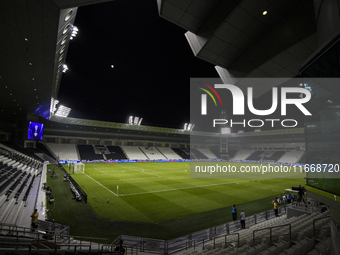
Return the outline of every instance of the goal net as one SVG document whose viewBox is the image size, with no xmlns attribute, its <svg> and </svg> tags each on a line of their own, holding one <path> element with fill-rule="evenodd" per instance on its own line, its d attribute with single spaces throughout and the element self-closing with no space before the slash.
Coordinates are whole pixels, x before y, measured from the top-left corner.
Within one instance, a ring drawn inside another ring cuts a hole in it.
<svg viewBox="0 0 340 255">
<path fill-rule="evenodd" d="M 85 164 L 81 163 L 74 163 L 74 173 L 84 173 L 85 171 Z"/>
</svg>

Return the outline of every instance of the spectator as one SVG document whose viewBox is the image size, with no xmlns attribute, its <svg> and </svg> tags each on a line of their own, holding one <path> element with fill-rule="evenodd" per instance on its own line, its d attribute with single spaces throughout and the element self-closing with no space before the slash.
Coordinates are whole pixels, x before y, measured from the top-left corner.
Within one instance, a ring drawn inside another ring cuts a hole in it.
<svg viewBox="0 0 340 255">
<path fill-rule="evenodd" d="M 36 208 L 30 217 L 32 218 L 31 221 L 32 219 L 31 225 L 33 229 L 32 231 L 34 231 L 35 228 L 36 230 L 38 226 L 37 223 L 39 214 L 37 209 Z"/>
<path fill-rule="evenodd" d="M 241 228 L 244 229 L 245 229 L 245 213 L 242 208 L 240 215 Z"/>
<path fill-rule="evenodd" d="M 235 203 L 232 207 L 232 218 L 234 222 L 237 218 L 237 209 Z"/>
<path fill-rule="evenodd" d="M 278 217 L 278 202 L 276 198 L 274 201 L 274 208 L 275 216 Z"/>
<path fill-rule="evenodd" d="M 279 204 L 281 204 L 283 200 L 283 198 L 282 193 L 279 197 L 279 201 L 278 199 Z"/>
<path fill-rule="evenodd" d="M 125 253 L 125 248 L 127 247 L 123 246 L 123 242 L 125 242 L 121 239 L 118 245 L 116 246 L 115 251 L 119 251 L 121 255 L 124 255 Z"/>
</svg>

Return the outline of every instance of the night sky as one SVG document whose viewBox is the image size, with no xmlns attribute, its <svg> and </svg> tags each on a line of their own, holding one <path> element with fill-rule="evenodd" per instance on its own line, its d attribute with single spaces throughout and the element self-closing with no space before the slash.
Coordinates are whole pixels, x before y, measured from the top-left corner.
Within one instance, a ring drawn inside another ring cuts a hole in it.
<svg viewBox="0 0 340 255">
<path fill-rule="evenodd" d="M 124 123 L 128 115 L 143 117 L 142 125 L 177 128 L 181 128 L 181 124 L 190 121 L 190 91 L 189 86 L 191 77 L 219 77 L 213 65 L 195 57 L 184 35 L 185 30 L 159 17 L 157 5 L 155 0 L 145 0 L 141 1 L 129 0 L 119 0 L 112 2 L 80 7 L 74 24 L 79 30 L 77 37 L 71 41 L 67 55 L 66 63 L 69 69 L 62 77 L 58 98 L 61 104 L 72 108 L 70 117 L 100 120 Z"/>
</svg>

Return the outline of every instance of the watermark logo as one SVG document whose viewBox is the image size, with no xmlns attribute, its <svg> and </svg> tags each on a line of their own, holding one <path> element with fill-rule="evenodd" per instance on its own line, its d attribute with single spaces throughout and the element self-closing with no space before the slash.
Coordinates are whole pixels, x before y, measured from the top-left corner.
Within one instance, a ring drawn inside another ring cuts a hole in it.
<svg viewBox="0 0 340 255">
<path fill-rule="evenodd" d="M 211 93 L 211 92 L 206 89 L 199 87 L 197 88 L 207 93 L 201 95 L 201 115 L 207 115 L 207 94 L 208 94 L 213 100 L 216 107 L 217 105 L 216 101 L 214 97 Z M 217 97 L 222 107 L 222 102 L 220 97 L 216 90 L 212 87 L 210 85 L 199 82 L 196 82 L 203 85 L 210 89 Z"/>
<path fill-rule="evenodd" d="M 288 104 L 292 104 L 296 106 L 304 115 L 313 115 L 302 105 L 307 102 L 311 99 L 311 95 L 310 91 L 304 88 L 287 87 L 283 87 L 281 90 L 281 115 L 284 116 L 287 114 L 286 108 Z M 241 89 L 234 85 L 228 84 L 216 84 L 213 86 L 217 89 L 227 89 L 231 92 L 233 100 L 233 115 L 244 115 L 244 100 L 245 102 L 244 95 Z M 248 86 L 247 91 L 248 96 L 247 99 L 247 105 L 250 112 L 256 115 L 261 116 L 269 115 L 275 112 L 277 108 L 278 104 L 278 88 L 273 86 L 272 91 L 272 105 L 269 109 L 263 110 L 259 110 L 254 108 L 253 101 L 253 88 Z M 201 94 L 201 115 L 207 115 L 207 105 L 206 94 Z M 293 93 L 304 94 L 305 97 L 293 99 L 288 99 L 287 96 L 288 93 Z M 204 84 L 210 88 L 218 97 L 222 105 L 221 99 L 215 89 L 208 85 Z M 216 106 L 216 101 L 210 92 L 204 89 L 200 88 L 209 94 L 213 99 Z"/>
<path fill-rule="evenodd" d="M 204 116 L 208 115 L 208 108 L 207 95 L 210 96 L 216 106 L 218 105 L 217 98 L 222 106 L 222 100 L 220 96 L 225 96 L 225 90 L 232 95 L 232 115 L 245 116 L 245 107 L 248 107 L 249 112 L 257 116 L 267 116 L 267 118 L 260 118 L 238 121 L 231 119 L 212 118 L 212 127 L 214 128 L 218 125 L 222 125 L 229 124 L 231 128 L 236 125 L 240 125 L 243 127 L 249 126 L 255 128 L 263 127 L 267 123 L 274 127 L 276 123 L 281 123 L 281 127 L 296 127 L 299 122 L 295 119 L 283 119 L 269 118 L 268 116 L 280 109 L 281 116 L 287 116 L 287 106 L 291 105 L 296 109 L 306 116 L 311 116 L 311 114 L 304 105 L 311 100 L 311 93 L 308 89 L 300 87 L 271 87 L 271 97 L 267 98 L 272 102 L 270 107 L 266 109 L 259 109 L 255 108 L 254 104 L 253 87 L 246 87 L 247 95 L 246 97 L 241 89 L 235 85 L 229 84 L 214 84 L 214 87 L 204 83 L 195 82 L 204 85 L 198 88 L 206 93 L 201 94 L 200 102 L 201 110 L 200 115 Z M 292 98 L 292 95 L 299 95 L 298 97 Z"/>
</svg>

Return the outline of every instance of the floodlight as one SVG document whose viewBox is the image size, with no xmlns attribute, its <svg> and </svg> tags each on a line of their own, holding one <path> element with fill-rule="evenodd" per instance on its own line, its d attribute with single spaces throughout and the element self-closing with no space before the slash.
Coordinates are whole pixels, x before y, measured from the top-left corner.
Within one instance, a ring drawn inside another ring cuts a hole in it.
<svg viewBox="0 0 340 255">
<path fill-rule="evenodd" d="M 221 130 L 221 134 L 230 134 L 231 133 L 231 129 L 228 127 L 222 127 Z"/>
<path fill-rule="evenodd" d="M 127 123 L 130 125 L 141 125 L 141 122 L 143 118 L 131 116 L 129 116 L 128 119 Z"/>
<path fill-rule="evenodd" d="M 63 117 L 67 117 L 69 114 L 71 110 L 71 108 L 61 105 L 60 105 L 55 115 L 58 116 Z"/>
<path fill-rule="evenodd" d="M 68 66 L 65 64 L 63 64 L 62 67 L 62 72 L 64 73 L 68 70 Z"/>
<path fill-rule="evenodd" d="M 128 119 L 128 124 L 131 125 L 133 124 L 133 116 L 129 116 Z"/>
<path fill-rule="evenodd" d="M 52 96 L 51 99 L 51 103 L 50 112 L 53 113 L 57 110 L 57 107 L 56 107 L 59 102 L 58 100 L 53 98 Z"/>
<path fill-rule="evenodd" d="M 183 130 L 188 131 L 192 131 L 195 125 L 190 123 L 184 123 Z"/>
<path fill-rule="evenodd" d="M 74 27 L 73 25 L 71 34 L 70 39 L 71 40 L 75 37 L 76 37 L 77 34 L 79 30 L 78 29 L 75 25 Z"/>
</svg>

